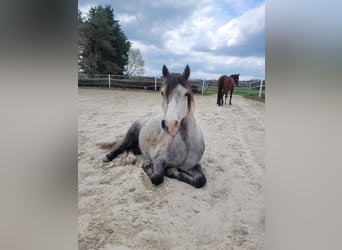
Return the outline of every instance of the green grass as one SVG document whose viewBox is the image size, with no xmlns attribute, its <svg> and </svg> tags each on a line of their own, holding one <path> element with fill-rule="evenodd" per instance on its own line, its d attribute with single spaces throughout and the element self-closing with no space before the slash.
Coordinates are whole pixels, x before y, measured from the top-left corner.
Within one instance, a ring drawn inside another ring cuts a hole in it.
<svg viewBox="0 0 342 250">
<path fill-rule="evenodd" d="M 217 87 L 212 87 L 208 88 L 205 90 L 204 91 L 204 95 L 208 95 L 217 94 Z"/>
<path fill-rule="evenodd" d="M 248 88 L 242 87 L 236 87 L 234 90 L 233 95 L 238 95 L 243 96 L 247 98 L 250 98 L 262 101 L 265 101 L 265 91 L 262 91 L 261 97 L 259 97 L 259 90 L 253 89 L 249 94 Z M 208 88 L 204 91 L 204 95 L 211 95 L 215 94 L 216 96 L 218 89 L 217 91 L 217 87 L 212 87 Z"/>
</svg>

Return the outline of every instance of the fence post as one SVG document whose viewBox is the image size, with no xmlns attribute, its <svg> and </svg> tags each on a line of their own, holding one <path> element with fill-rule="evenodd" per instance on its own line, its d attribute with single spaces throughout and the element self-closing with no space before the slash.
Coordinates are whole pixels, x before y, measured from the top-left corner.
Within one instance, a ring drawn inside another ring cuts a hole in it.
<svg viewBox="0 0 342 250">
<path fill-rule="evenodd" d="M 259 94 L 259 99 L 261 96 L 262 92 L 263 80 L 260 80 Z"/>
<path fill-rule="evenodd" d="M 250 95 L 251 86 L 251 82 L 249 82 L 248 95 Z"/>
<path fill-rule="evenodd" d="M 111 86 L 111 78 L 109 73 L 108 77 L 109 89 Z"/>
<path fill-rule="evenodd" d="M 204 86 L 205 80 L 202 80 L 202 88 L 201 93 L 203 96 L 204 92 Z"/>
<path fill-rule="evenodd" d="M 155 75 L 155 91 L 157 91 L 157 79 Z"/>
</svg>

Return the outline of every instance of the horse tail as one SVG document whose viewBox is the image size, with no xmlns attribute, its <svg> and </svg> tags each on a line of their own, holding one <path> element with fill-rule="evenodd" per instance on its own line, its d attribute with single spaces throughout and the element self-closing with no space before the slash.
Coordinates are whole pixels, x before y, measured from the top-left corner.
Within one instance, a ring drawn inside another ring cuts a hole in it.
<svg viewBox="0 0 342 250">
<path fill-rule="evenodd" d="M 222 91 L 223 93 L 224 77 L 221 76 L 218 80 L 218 84 L 217 82 L 218 88 L 217 103 L 220 107 L 221 103 L 221 99 L 223 103 L 222 97 L 223 95 Z"/>
<path fill-rule="evenodd" d="M 220 77 L 218 81 L 219 81 L 218 86 L 220 92 L 221 90 L 221 93 L 223 88 L 224 82 L 224 77 Z"/>
</svg>

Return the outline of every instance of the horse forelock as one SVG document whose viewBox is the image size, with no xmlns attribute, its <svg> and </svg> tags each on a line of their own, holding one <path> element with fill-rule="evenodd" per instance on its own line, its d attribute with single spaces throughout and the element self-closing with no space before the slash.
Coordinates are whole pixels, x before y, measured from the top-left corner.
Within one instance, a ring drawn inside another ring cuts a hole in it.
<svg viewBox="0 0 342 250">
<path fill-rule="evenodd" d="M 193 100 L 193 94 L 191 86 L 187 80 L 181 74 L 177 73 L 170 73 L 169 76 L 164 79 L 165 93 L 165 97 L 168 99 L 172 92 L 177 86 L 179 84 L 187 89 L 188 89 L 189 94 L 188 99 L 188 108 L 190 112 L 192 106 Z"/>
</svg>

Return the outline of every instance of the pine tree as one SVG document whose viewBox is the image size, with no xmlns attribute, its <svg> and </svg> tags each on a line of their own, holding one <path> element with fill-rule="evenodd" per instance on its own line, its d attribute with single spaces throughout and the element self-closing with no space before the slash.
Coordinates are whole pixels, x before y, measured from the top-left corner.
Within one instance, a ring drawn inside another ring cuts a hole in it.
<svg viewBox="0 0 342 250">
<path fill-rule="evenodd" d="M 89 9 L 87 20 L 82 20 L 79 13 L 79 39 L 80 67 L 85 73 L 96 74 L 123 74 L 125 66 L 128 62 L 128 52 L 130 47 L 130 43 L 127 39 L 126 35 L 122 31 L 118 21 L 114 19 L 113 9 L 108 4 L 105 8 L 100 5 Z"/>
</svg>

